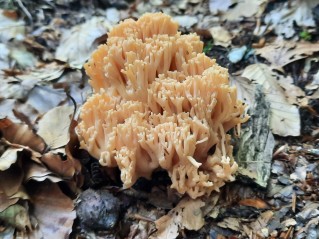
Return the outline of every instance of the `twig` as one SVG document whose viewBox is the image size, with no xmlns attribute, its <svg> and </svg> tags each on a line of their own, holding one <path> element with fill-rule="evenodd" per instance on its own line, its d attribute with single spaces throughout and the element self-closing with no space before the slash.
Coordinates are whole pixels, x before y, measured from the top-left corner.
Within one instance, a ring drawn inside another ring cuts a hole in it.
<svg viewBox="0 0 319 239">
<path fill-rule="evenodd" d="M 33 25 L 33 21 L 32 17 L 30 13 L 27 9 L 23 4 L 21 1 L 22 0 L 15 0 L 24 13 L 28 18 L 30 21 L 32 27 Z"/>
</svg>

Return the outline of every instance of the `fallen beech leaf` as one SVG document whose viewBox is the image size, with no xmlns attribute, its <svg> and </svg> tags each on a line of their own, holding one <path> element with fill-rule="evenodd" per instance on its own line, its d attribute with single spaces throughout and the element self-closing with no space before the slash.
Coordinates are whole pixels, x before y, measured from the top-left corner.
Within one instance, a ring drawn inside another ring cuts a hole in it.
<svg viewBox="0 0 319 239">
<path fill-rule="evenodd" d="M 29 147 L 29 148 L 38 152 L 43 152 L 45 148 L 45 144 L 43 140 L 30 129 L 29 128 L 26 124 L 21 124 L 13 123 L 11 120 L 7 119 L 0 119 L 0 132 L 2 133 L 2 137 L 4 138 L 11 143 L 23 146 Z"/>
<path fill-rule="evenodd" d="M 15 204 L 5 209 L 4 211 L 0 212 L 0 220 L 6 223 L 7 224 L 11 225 L 11 226 L 20 230 L 25 231 L 26 229 L 31 230 L 31 224 L 28 212 L 26 208 L 18 204 Z"/>
<path fill-rule="evenodd" d="M 2 171 L 6 170 L 14 163 L 15 163 L 18 157 L 17 158 L 17 153 L 23 150 L 23 148 L 9 148 L 1 155 L 0 160 L 0 171 Z"/>
<path fill-rule="evenodd" d="M 266 209 L 268 208 L 268 204 L 264 201 L 262 199 L 256 198 L 254 199 L 244 199 L 240 201 L 239 200 L 239 205 L 248 206 L 253 207 L 259 209 Z"/>
<path fill-rule="evenodd" d="M 69 141 L 69 129 L 71 121 L 71 117 L 73 113 L 73 107 L 65 105 L 54 108 L 47 112 L 39 122 L 39 128 L 37 133 L 43 138 L 48 146 L 52 149 L 58 148 L 66 145 Z"/>
<path fill-rule="evenodd" d="M 28 191 L 30 195 L 33 207 L 33 215 L 36 219 L 38 223 L 38 227 L 29 233 L 28 239 L 36 239 L 43 238 L 47 239 L 68 238 L 72 230 L 73 221 L 76 217 L 76 213 L 74 210 L 74 205 L 72 200 L 64 194 L 63 194 L 58 185 L 58 184 L 46 181 L 39 183 L 35 182 L 31 182 L 27 184 Z"/>
<path fill-rule="evenodd" d="M 260 55 L 269 61 L 273 66 L 278 67 L 282 67 L 292 62 L 305 58 L 310 55 L 311 55 L 315 52 L 319 51 L 319 43 L 302 42 L 288 41 L 278 38 L 276 41 L 262 48 L 256 49 L 256 55 Z"/>
<path fill-rule="evenodd" d="M 157 220 L 155 223 L 158 230 L 153 238 L 161 239 L 162 238 L 172 238 L 170 239 L 176 238 L 179 234 L 179 229 L 198 230 L 204 225 L 204 221 L 203 214 L 201 210 L 205 203 L 199 199 L 194 200 L 187 198 L 179 202 L 178 205 L 167 214 Z"/>
<path fill-rule="evenodd" d="M 26 103 L 31 106 L 40 113 L 45 113 L 57 106 L 63 101 L 65 100 L 67 96 L 63 90 L 55 89 L 49 86 L 35 86 L 30 92 L 28 95 L 28 99 L 27 99 Z"/>
<path fill-rule="evenodd" d="M 26 182 L 30 180 L 39 181 L 41 182 L 47 179 L 51 181 L 52 182 L 57 182 L 62 181 L 62 179 L 56 176 L 43 165 L 30 161 L 24 164 L 24 170 L 25 174 L 24 181 Z"/>
<path fill-rule="evenodd" d="M 241 1 L 236 1 L 237 3 L 234 7 L 229 9 L 223 14 L 222 15 L 222 20 L 234 21 L 242 19 L 243 17 L 247 17 L 260 16 L 263 12 L 266 6 L 267 0 L 257 0 L 253 1 L 249 0 L 239 0 Z M 249 11 L 246 10 L 249 9 Z"/>
<path fill-rule="evenodd" d="M 229 8 L 229 7 L 235 3 L 236 3 L 236 0 L 209 0 L 209 8 L 210 12 L 214 15 L 218 14 L 220 12 L 226 12 Z"/>
<path fill-rule="evenodd" d="M 313 8 L 318 4 L 318 0 L 294 0 L 296 1 L 287 2 L 280 6 L 275 8 L 265 16 L 265 23 L 272 26 L 274 28 L 277 35 L 283 35 L 287 38 L 292 37 L 295 33 L 295 29 L 294 24 L 295 24 L 302 28 L 305 27 L 315 27 L 315 23 L 312 12 Z"/>
<path fill-rule="evenodd" d="M 23 172 L 21 168 L 16 164 L 15 164 L 11 166 L 11 167 L 4 171 L 0 171 L 0 192 L 4 193 L 6 196 L 10 197 L 18 192 L 20 188 L 23 181 Z"/>
<path fill-rule="evenodd" d="M 62 159 L 62 158 L 59 154 L 55 154 L 51 152 L 48 152 L 41 157 L 41 161 L 47 166 L 49 170 L 55 173 L 64 178 L 72 178 L 76 172 L 79 172 L 81 168 L 80 163 L 72 158 L 68 157 L 66 159 Z"/>
<path fill-rule="evenodd" d="M 78 68 L 82 68 L 83 63 L 88 59 L 91 54 L 96 48 L 98 44 L 95 40 L 102 36 L 111 29 L 111 25 L 106 18 L 102 17 L 92 17 L 90 20 L 80 25 L 74 27 L 70 30 L 65 32 L 62 37 L 59 47 L 57 49 L 55 57 L 60 60 L 70 63 L 74 67 Z"/>
<path fill-rule="evenodd" d="M 211 28 L 210 27 L 209 31 L 211 34 L 214 40 L 214 45 L 220 45 L 224 47 L 228 47 L 231 43 L 231 38 L 232 38 L 230 34 L 224 27 L 220 26 L 216 26 Z"/>
<path fill-rule="evenodd" d="M 264 94 L 266 95 L 266 98 L 270 105 L 271 112 L 270 125 L 273 133 L 282 136 L 300 136 L 300 118 L 299 111 L 297 107 L 288 103 L 283 90 L 279 85 L 270 67 L 264 64 L 254 64 L 247 66 L 242 74 L 242 76 L 247 78 L 256 83 L 262 85 Z"/>
</svg>

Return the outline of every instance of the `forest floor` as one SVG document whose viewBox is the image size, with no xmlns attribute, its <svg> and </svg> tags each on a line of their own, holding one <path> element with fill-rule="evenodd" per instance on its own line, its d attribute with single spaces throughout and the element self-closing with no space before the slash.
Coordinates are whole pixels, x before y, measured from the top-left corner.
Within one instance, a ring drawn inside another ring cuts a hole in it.
<svg viewBox="0 0 319 239">
<path fill-rule="evenodd" d="M 319 238 L 319 81 L 319 3 L 315 0 L 161 0 L 148 1 L 136 0 L 36 0 L 0 0 L 0 218 L 0 238 L 151 238 Z M 110 29 L 121 20 L 140 17 L 144 12 L 165 12 L 179 23 L 181 33 L 197 32 L 204 43 L 204 53 L 229 70 L 231 84 L 237 86 L 238 97 L 249 105 L 249 113 L 253 116 L 247 126 L 243 125 L 243 133 L 247 139 L 234 140 L 234 155 L 240 167 L 235 181 L 227 184 L 211 196 L 193 200 L 170 189 L 170 180 L 166 172 L 155 172 L 151 180 L 139 179 L 132 189 L 122 190 L 117 169 L 110 175 L 84 150 L 79 148 L 75 129 L 81 106 L 92 92 L 83 65 L 100 43 L 105 43 Z M 268 103 L 267 111 L 257 107 L 263 99 Z M 165 217 L 165 226 L 158 225 L 158 219 Z M 261 99 L 256 96 L 257 87 L 262 94 Z M 251 131 L 254 125 L 259 129 L 258 133 Z M 252 154 L 250 161 L 242 155 Z"/>
</svg>

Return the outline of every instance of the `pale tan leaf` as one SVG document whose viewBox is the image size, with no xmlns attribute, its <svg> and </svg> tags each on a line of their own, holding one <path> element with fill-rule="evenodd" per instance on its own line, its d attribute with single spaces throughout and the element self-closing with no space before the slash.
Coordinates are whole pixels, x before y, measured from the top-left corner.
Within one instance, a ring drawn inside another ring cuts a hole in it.
<svg viewBox="0 0 319 239">
<path fill-rule="evenodd" d="M 222 20 L 224 20 L 233 21 L 242 19 L 244 17 L 250 17 L 257 16 L 261 15 L 264 10 L 266 6 L 267 0 L 253 0 L 255 1 L 247 0 L 240 0 L 242 1 L 237 1 L 237 3 L 234 7 L 227 10 L 222 16 Z M 248 12 L 247 8 L 248 9 L 250 10 Z"/>
<path fill-rule="evenodd" d="M 59 188 L 58 184 L 45 181 L 46 182 L 36 183 L 28 183 L 29 193 L 32 199 L 33 209 L 33 215 L 36 219 L 38 223 L 37 228 L 30 232 L 28 236 L 29 239 L 36 239 L 43 238 L 47 239 L 68 238 L 72 230 L 73 221 L 76 217 L 73 201 L 64 194 Z"/>
<path fill-rule="evenodd" d="M 193 199 L 185 198 L 179 202 L 177 206 L 173 209 L 166 215 L 158 219 L 155 223 L 158 230 L 153 238 L 162 239 L 170 238 L 175 239 L 179 234 L 179 230 L 185 228 L 189 230 L 199 230 L 204 224 L 203 213 L 201 209 L 205 204 L 202 200 L 198 199 L 194 200 Z"/>
<path fill-rule="evenodd" d="M 261 56 L 268 60 L 273 66 L 278 67 L 282 67 L 288 64 L 297 60 L 305 58 L 310 55 L 311 55 L 315 52 L 319 51 L 319 43 L 302 42 L 286 41 L 278 38 L 275 42 L 269 44 L 262 48 L 256 49 L 256 54 Z"/>
<path fill-rule="evenodd" d="M 83 63 L 88 59 L 91 54 L 96 48 L 98 44 L 96 41 L 96 39 L 104 35 L 111 29 L 111 25 L 106 18 L 102 17 L 92 17 L 90 20 L 80 25 L 74 27 L 70 30 L 67 30 L 63 35 L 59 46 L 56 52 L 56 58 L 62 61 L 70 63 L 73 67 L 82 68 Z"/>
<path fill-rule="evenodd" d="M 229 8 L 232 5 L 238 1 L 236 0 L 210 0 L 209 2 L 209 6 L 210 12 L 214 15 L 218 14 L 220 12 L 226 12 Z"/>
<path fill-rule="evenodd" d="M 211 34 L 214 40 L 214 45 L 220 45 L 224 47 L 228 47 L 231 43 L 231 38 L 232 38 L 230 34 L 224 27 L 220 26 L 216 26 L 211 28 L 210 27 L 209 31 Z"/>
<path fill-rule="evenodd" d="M 18 157 L 17 158 L 17 153 L 23 150 L 23 148 L 9 148 L 1 155 L 0 160 L 0 171 L 2 171 L 6 170 L 14 163 L 15 163 Z"/>
<path fill-rule="evenodd" d="M 54 108 L 47 112 L 39 122 L 39 128 L 37 133 L 43 138 L 48 146 L 53 149 L 61 147 L 66 145 L 69 141 L 69 129 L 71 122 L 71 117 L 73 113 L 73 107 L 65 105 Z"/>
<path fill-rule="evenodd" d="M 286 98 L 283 89 L 279 85 L 276 79 L 273 75 L 271 68 L 264 64 L 254 64 L 245 68 L 244 72 L 242 74 L 243 77 L 246 77 L 254 82 L 263 86 L 263 92 L 265 93 L 267 101 L 270 103 L 271 115 L 270 122 L 270 126 L 273 133 L 282 136 L 300 136 L 300 117 L 298 108 L 296 106 L 289 104 Z"/>
</svg>

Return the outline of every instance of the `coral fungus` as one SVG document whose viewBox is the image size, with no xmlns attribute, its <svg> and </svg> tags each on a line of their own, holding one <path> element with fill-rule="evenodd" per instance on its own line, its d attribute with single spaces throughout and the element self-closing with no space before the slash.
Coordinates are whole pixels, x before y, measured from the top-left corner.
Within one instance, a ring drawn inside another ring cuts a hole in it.
<svg viewBox="0 0 319 239">
<path fill-rule="evenodd" d="M 160 13 L 143 15 L 139 20 L 126 20 L 113 28 L 105 45 L 100 46 L 93 54 L 85 68 L 95 93 L 83 105 L 80 116 L 81 121 L 77 129 L 83 147 L 105 167 L 119 167 L 124 187 L 131 187 L 139 177 L 150 178 L 153 171 L 160 168 L 168 171 L 172 181 L 172 187 L 182 194 L 187 193 L 193 198 L 209 194 L 214 190 L 218 190 L 227 181 L 231 181 L 238 166 L 232 156 L 232 148 L 227 131 L 239 124 L 245 122 L 248 117 L 243 115 L 245 107 L 237 98 L 236 88 L 229 85 L 227 69 L 220 67 L 214 60 L 202 54 L 203 44 L 196 34 L 182 35 L 178 30 L 178 25 L 167 15 Z"/>
</svg>

